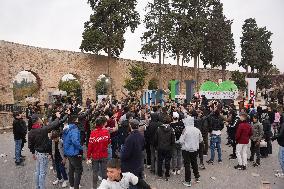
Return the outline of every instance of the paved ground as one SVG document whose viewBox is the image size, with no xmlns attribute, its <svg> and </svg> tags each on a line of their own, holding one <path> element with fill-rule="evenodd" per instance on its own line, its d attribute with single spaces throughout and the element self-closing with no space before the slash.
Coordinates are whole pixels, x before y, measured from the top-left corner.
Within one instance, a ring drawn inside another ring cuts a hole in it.
<svg viewBox="0 0 284 189">
<path fill-rule="evenodd" d="M 207 165 L 205 170 L 200 171 L 201 177 L 201 183 L 197 184 L 193 184 L 192 188 L 201 189 L 259 189 L 262 181 L 270 181 L 272 189 L 284 189 L 284 179 L 279 179 L 274 176 L 275 171 L 280 169 L 277 157 L 278 146 L 274 142 L 273 151 L 274 149 L 273 155 L 266 159 L 261 159 L 261 167 L 255 168 L 250 164 L 247 171 L 240 171 L 233 169 L 233 166 L 238 163 L 234 160 L 228 160 L 228 156 L 231 151 L 227 146 L 223 145 L 223 156 L 224 162 L 221 164 Z M 12 135 L 9 131 L 8 133 L 0 134 L 0 154 L 6 154 L 6 157 L 0 157 L 0 189 L 33 189 L 34 187 L 33 174 L 35 165 L 26 147 L 23 155 L 27 156 L 25 166 L 23 167 L 15 167 L 14 162 L 14 151 L 13 146 L 14 144 Z M 146 169 L 146 174 L 147 176 L 146 181 L 152 185 L 159 189 L 181 189 L 185 188 L 181 183 L 185 174 L 173 176 L 167 181 L 157 179 L 157 177 L 151 174 Z M 84 171 L 82 181 L 83 188 L 91 188 L 91 169 L 84 163 Z M 55 179 L 55 175 L 52 170 L 49 170 L 47 180 L 47 189 L 60 188 L 59 186 L 53 186 L 51 182 Z M 253 176 L 252 173 L 260 174 L 258 176 Z M 215 181 L 210 177 L 216 177 Z"/>
</svg>

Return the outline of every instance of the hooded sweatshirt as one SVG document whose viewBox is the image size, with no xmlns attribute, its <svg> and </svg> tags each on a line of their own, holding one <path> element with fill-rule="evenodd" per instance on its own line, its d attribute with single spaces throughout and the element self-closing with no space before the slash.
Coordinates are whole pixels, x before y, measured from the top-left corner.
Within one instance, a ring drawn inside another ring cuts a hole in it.
<svg viewBox="0 0 284 189">
<path fill-rule="evenodd" d="M 182 150 L 188 151 L 191 152 L 195 152 L 199 149 L 199 145 L 203 140 L 202 135 L 199 129 L 195 127 L 194 126 L 194 118 L 189 116 L 188 116 L 183 120 L 185 127 L 185 128 L 178 142 L 182 145 Z"/>
<path fill-rule="evenodd" d="M 149 126 L 147 128 L 145 132 L 145 138 L 146 142 L 152 145 L 154 145 L 155 135 L 159 126 L 163 125 L 161 124 L 163 123 L 159 122 L 159 114 L 157 113 L 152 113 L 151 115 L 150 113 L 151 119 L 149 123 Z"/>
<path fill-rule="evenodd" d="M 175 144 L 175 134 L 173 128 L 168 124 L 164 124 L 159 127 L 158 128 L 155 137 L 155 146 L 156 146 L 158 150 L 172 150 Z"/>
</svg>

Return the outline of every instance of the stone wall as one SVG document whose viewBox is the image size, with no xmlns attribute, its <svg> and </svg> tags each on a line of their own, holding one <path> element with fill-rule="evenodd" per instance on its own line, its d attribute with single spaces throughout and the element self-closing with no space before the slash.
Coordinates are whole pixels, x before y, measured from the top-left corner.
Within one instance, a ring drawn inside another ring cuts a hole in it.
<svg viewBox="0 0 284 189">
<path fill-rule="evenodd" d="M 107 74 L 108 68 L 108 59 L 104 56 L 98 56 L 91 54 L 75 52 L 41 48 L 24 45 L 3 41 L 0 40 L 0 72 L 1 76 L 0 81 L 0 104 L 13 104 L 14 102 L 12 87 L 13 89 L 13 81 L 16 75 L 21 71 L 29 71 L 35 75 L 40 86 L 39 95 L 41 102 L 47 101 L 48 96 L 48 92 L 52 92 L 58 88 L 59 82 L 64 75 L 70 73 L 75 75 L 81 84 L 83 96 L 83 100 L 89 97 L 93 98 L 96 95 L 95 88 L 96 81 L 99 75 L 103 74 Z M 132 64 L 141 63 L 150 70 L 146 81 L 157 75 L 157 68 L 158 64 L 122 59 L 110 59 L 110 76 L 112 79 L 112 87 L 115 94 L 119 99 L 122 95 L 124 80 L 129 77 L 128 69 Z M 177 74 L 177 70 L 176 66 L 168 65 L 162 65 L 161 72 L 161 77 L 163 81 L 163 88 L 166 89 L 168 85 L 168 81 L 172 79 L 180 79 L 180 74 Z M 223 77 L 220 70 L 212 70 L 200 69 L 199 79 L 201 83 L 207 79 L 215 81 Z M 193 68 L 187 67 L 183 67 L 183 80 L 188 79 L 193 79 Z M 226 71 L 226 79 L 230 78 L 230 72 Z"/>
<path fill-rule="evenodd" d="M 12 128 L 13 121 L 13 117 L 11 112 L 0 112 L 0 130 L 5 129 Z"/>
</svg>

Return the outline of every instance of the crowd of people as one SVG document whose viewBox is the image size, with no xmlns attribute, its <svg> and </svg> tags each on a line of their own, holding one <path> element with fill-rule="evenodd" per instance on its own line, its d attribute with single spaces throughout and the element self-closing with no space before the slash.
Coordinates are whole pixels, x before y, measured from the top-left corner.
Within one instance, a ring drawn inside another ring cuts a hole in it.
<svg viewBox="0 0 284 189">
<path fill-rule="evenodd" d="M 45 104 L 44 108 L 29 106 L 25 112 L 14 112 L 13 130 L 15 143 L 15 160 L 16 166 L 24 166 L 25 156 L 22 155 L 22 150 L 26 141 L 28 141 L 28 147 L 36 163 L 35 178 L 36 188 L 44 189 L 48 166 L 50 160 L 57 174 L 57 179 L 52 183 L 56 185 L 61 183 L 64 188 L 70 185 L 70 189 L 79 189 L 83 170 L 83 160 L 92 167 L 93 176 L 92 183 L 93 188 L 105 189 L 142 188 L 149 189 L 153 187 L 146 183 L 144 169 L 149 169 L 151 173 L 166 181 L 173 175 L 180 175 L 183 165 L 185 171 L 183 185 L 190 187 L 193 181 L 197 183 L 201 182 L 199 170 L 206 169 L 206 164 L 222 163 L 223 158 L 221 139 L 227 140 L 227 144 L 233 149 L 229 159 L 237 159 L 238 163 L 233 167 L 238 170 L 247 170 L 248 160 L 256 167 L 261 165 L 261 158 L 267 158 L 272 152 L 272 141 L 276 139 L 279 145 L 279 160 L 283 173 L 276 173 L 277 177 L 284 178 L 284 117 L 283 110 L 257 107 L 253 105 L 248 108 L 242 107 L 238 110 L 233 103 L 227 104 L 220 100 L 208 100 L 204 95 L 186 103 L 166 102 L 162 105 L 158 104 L 148 104 L 142 105 L 138 102 L 131 100 L 124 100 L 120 101 L 104 99 L 98 103 L 89 99 L 84 107 L 74 99 L 68 102 L 57 102 L 53 104 Z M 67 175 L 66 166 L 67 160 L 69 162 Z M 250 143 L 250 153 L 247 152 Z M 203 159 L 209 157 L 205 163 Z M 217 159 L 214 157 L 217 150 Z"/>
</svg>

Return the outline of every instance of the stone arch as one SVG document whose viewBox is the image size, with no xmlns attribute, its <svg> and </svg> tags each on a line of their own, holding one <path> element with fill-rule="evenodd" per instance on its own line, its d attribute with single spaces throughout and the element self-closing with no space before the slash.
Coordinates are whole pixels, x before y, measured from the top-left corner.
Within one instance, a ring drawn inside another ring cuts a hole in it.
<svg viewBox="0 0 284 189">
<path fill-rule="evenodd" d="M 63 81 L 63 77 L 64 77 L 68 75 L 72 75 L 73 78 L 79 82 L 80 88 L 79 86 L 79 91 L 73 91 L 73 93 L 77 94 L 75 95 L 80 95 L 76 97 L 79 97 L 80 102 L 82 102 L 83 98 L 83 94 L 82 90 L 84 83 L 82 79 L 78 74 L 74 74 L 73 72 L 68 72 L 62 75 L 61 76 L 59 79 L 57 86 L 58 89 L 59 87 L 60 81 Z M 64 81 L 68 81 L 67 79 Z M 80 94 L 77 93 L 79 92 Z"/>
<path fill-rule="evenodd" d="M 36 79 L 36 84 L 38 88 L 35 94 L 36 94 L 36 97 L 40 100 L 42 88 L 42 80 L 38 73 L 39 72 L 33 71 L 35 70 L 21 68 L 21 69 L 14 70 L 13 74 L 11 74 L 11 76 L 9 80 L 11 92 L 12 102 L 15 103 L 15 99 L 13 89 L 13 84 L 17 75 L 24 71 L 29 73 L 33 75 Z"/>
</svg>

